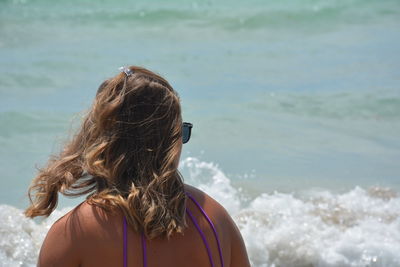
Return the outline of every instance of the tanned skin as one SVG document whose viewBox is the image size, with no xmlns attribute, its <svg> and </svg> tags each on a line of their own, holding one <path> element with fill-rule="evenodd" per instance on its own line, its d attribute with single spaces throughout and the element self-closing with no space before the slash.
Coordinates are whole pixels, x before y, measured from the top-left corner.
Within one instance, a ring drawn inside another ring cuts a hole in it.
<svg viewBox="0 0 400 267">
<path fill-rule="evenodd" d="M 45 239 L 40 252 L 38 263 L 38 267 L 48 267 L 52 266 L 63 267 L 98 267 L 123 266 L 123 217 L 121 212 L 117 211 L 110 213 L 84 202 L 58 220 L 50 229 Z M 175 234 L 169 240 L 162 238 L 147 240 L 147 259 L 149 267 L 187 267 L 201 267 L 210 266 L 205 246 L 200 235 L 189 218 L 185 218 L 188 225 L 183 234 Z M 215 225 L 221 244 L 225 267 L 249 267 L 250 265 L 245 246 L 239 230 L 228 213 L 219 203 L 203 192 L 189 185 L 185 185 L 185 190 L 197 200 Z M 196 218 L 209 243 L 215 266 L 221 266 L 217 244 L 213 232 L 205 218 L 194 204 L 188 199 L 187 207 Z M 140 234 L 129 228 L 128 233 L 128 266 L 133 267 L 143 266 L 143 260 Z"/>
</svg>

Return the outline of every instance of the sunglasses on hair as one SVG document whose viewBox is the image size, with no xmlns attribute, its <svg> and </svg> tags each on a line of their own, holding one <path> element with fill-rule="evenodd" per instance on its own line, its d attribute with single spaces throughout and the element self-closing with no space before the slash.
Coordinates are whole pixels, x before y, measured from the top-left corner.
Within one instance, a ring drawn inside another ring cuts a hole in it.
<svg viewBox="0 0 400 267">
<path fill-rule="evenodd" d="M 192 124 L 187 122 L 183 122 L 182 127 L 182 140 L 183 144 L 187 143 L 189 141 L 191 134 L 191 130 L 193 126 Z"/>
</svg>

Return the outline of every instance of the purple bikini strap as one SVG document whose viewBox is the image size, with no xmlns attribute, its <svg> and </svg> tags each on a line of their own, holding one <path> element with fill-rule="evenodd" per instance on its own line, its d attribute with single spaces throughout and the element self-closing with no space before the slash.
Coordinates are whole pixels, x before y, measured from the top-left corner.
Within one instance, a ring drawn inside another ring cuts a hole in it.
<svg viewBox="0 0 400 267">
<path fill-rule="evenodd" d="M 209 246 L 205 236 L 203 232 L 198 224 L 196 220 L 192 214 L 187 208 L 186 211 L 191 220 L 197 229 L 200 234 L 204 244 L 205 244 L 208 256 L 212 267 L 214 267 L 214 264 L 212 259 L 211 250 Z"/>
<path fill-rule="evenodd" d="M 204 210 L 198 202 L 187 192 L 186 193 L 186 194 L 193 202 L 204 216 L 210 225 L 214 233 L 217 243 L 220 259 L 221 263 L 221 267 L 224 267 L 224 263 L 223 258 L 222 251 L 219 239 L 215 228 L 214 225 L 211 220 L 205 212 Z"/>
<path fill-rule="evenodd" d="M 221 245 L 214 225 L 211 220 L 197 201 L 187 192 L 185 192 L 186 194 L 193 202 L 204 216 L 210 225 L 212 229 L 216 239 L 221 262 L 221 266 L 224 267 Z M 190 211 L 186 207 L 186 212 L 197 229 L 200 234 L 203 241 L 206 247 L 209 259 L 212 267 L 215 267 L 212 259 L 211 250 L 204 234 L 197 222 L 195 218 Z M 127 267 L 127 250 L 128 246 L 127 237 L 127 222 L 125 216 L 123 218 L 123 261 L 124 267 Z M 141 235 L 141 240 L 143 251 L 143 263 L 144 267 L 147 267 L 147 249 L 145 236 L 143 231 Z"/>
<path fill-rule="evenodd" d="M 123 266 L 126 267 L 127 267 L 127 251 L 128 247 L 127 236 L 127 222 L 125 216 L 123 218 Z M 141 235 L 141 240 L 143 251 L 143 266 L 146 267 L 147 267 L 147 249 L 145 237 L 143 232 Z"/>
<path fill-rule="evenodd" d="M 123 266 L 126 267 L 127 267 L 127 222 L 125 216 L 123 218 Z"/>
</svg>

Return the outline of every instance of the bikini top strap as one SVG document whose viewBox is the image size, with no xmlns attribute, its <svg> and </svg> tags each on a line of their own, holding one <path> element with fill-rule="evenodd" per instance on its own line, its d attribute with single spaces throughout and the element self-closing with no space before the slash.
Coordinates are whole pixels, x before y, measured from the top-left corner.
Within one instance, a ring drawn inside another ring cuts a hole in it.
<svg viewBox="0 0 400 267">
<path fill-rule="evenodd" d="M 199 203 L 187 192 L 184 193 L 189 197 L 206 219 L 212 229 L 217 242 L 218 249 L 221 263 L 221 267 L 224 267 L 224 263 L 222 253 L 222 251 L 219 238 L 216 231 L 215 227 L 211 220 L 206 213 Z M 212 267 L 214 267 L 211 254 L 211 250 L 206 239 L 204 234 L 197 222 L 195 218 L 190 211 L 186 207 L 186 211 L 192 221 L 199 232 L 201 236 L 206 247 L 207 251 L 210 261 Z M 127 237 L 127 222 L 125 216 L 123 218 L 123 267 L 127 267 L 127 250 L 128 246 Z M 147 267 L 147 251 L 146 240 L 143 232 L 141 235 L 141 240 L 143 252 L 143 267 Z"/>
<path fill-rule="evenodd" d="M 220 258 L 221 266 L 222 267 L 224 267 L 224 263 L 223 258 L 222 251 L 219 238 L 216 231 L 215 227 L 213 223 L 209 217 L 199 203 L 187 192 L 185 192 L 186 194 L 192 201 L 197 207 L 199 210 L 204 216 L 208 222 L 212 229 L 217 242 L 218 249 Z"/>
<path fill-rule="evenodd" d="M 125 216 L 123 218 L 123 266 L 126 267 L 127 267 L 128 261 L 127 259 L 128 255 L 127 251 L 128 247 L 127 236 L 127 222 Z M 147 267 L 147 249 L 145 236 L 143 232 L 141 234 L 141 241 L 143 252 L 143 266 L 146 267 Z"/>
<path fill-rule="evenodd" d="M 123 218 L 123 266 L 126 267 L 127 267 L 127 222 L 125 216 Z"/>
<path fill-rule="evenodd" d="M 212 257 L 211 250 L 205 236 L 203 232 L 198 224 L 197 220 L 195 218 L 189 210 L 190 209 L 186 209 L 186 212 L 191 220 L 198 231 L 202 239 L 204 244 L 206 247 L 207 252 L 211 266 L 214 267 L 214 263 Z"/>
</svg>

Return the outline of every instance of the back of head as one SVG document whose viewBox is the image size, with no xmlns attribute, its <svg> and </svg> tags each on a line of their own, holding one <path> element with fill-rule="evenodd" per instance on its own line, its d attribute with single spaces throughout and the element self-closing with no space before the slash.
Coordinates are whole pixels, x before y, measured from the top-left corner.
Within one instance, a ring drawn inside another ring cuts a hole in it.
<svg viewBox="0 0 400 267">
<path fill-rule="evenodd" d="M 79 131 L 59 155 L 50 159 L 48 165 L 39 172 L 30 189 L 30 193 L 32 205 L 26 210 L 26 215 L 30 217 L 50 214 L 57 205 L 57 192 L 72 196 L 90 193 L 88 202 L 110 210 L 120 208 L 126 216 L 128 223 L 138 231 L 143 231 L 150 238 L 162 235 L 170 236 L 173 232 L 180 232 L 185 224 L 184 218 L 185 198 L 182 179 L 177 169 L 181 146 L 182 125 L 180 105 L 177 94 L 165 79 L 150 71 L 139 67 L 131 66 L 116 76 L 103 82 L 99 88 L 94 102 Z"/>
</svg>

